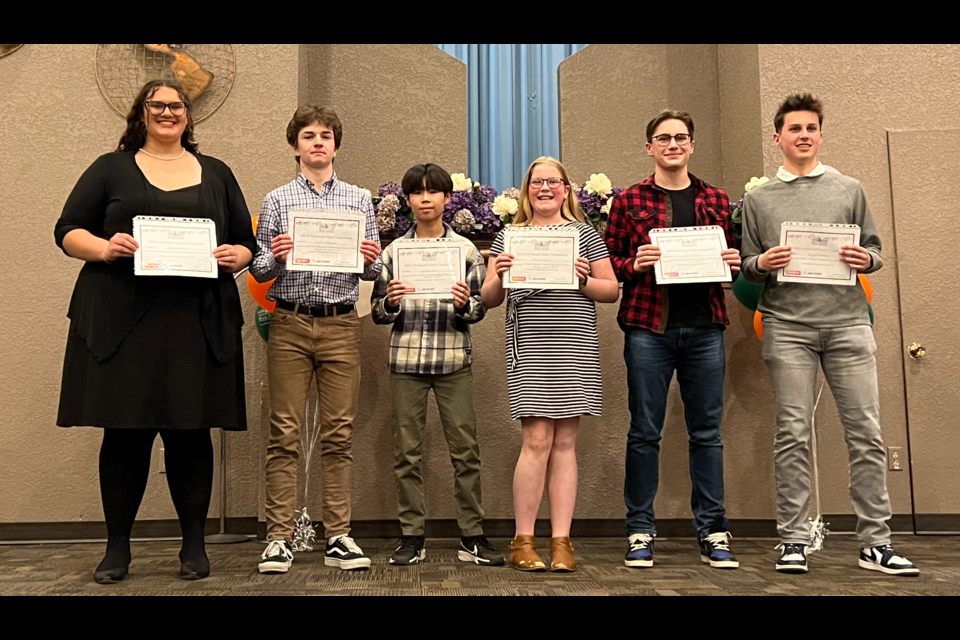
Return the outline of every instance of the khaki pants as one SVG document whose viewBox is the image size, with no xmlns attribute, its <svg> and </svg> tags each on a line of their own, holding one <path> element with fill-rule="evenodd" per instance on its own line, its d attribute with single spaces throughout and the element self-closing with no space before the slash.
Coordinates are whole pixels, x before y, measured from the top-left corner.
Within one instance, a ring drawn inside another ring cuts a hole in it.
<svg viewBox="0 0 960 640">
<path fill-rule="evenodd" d="M 353 423 L 356 417 L 361 376 L 359 347 L 360 321 L 356 313 L 330 318 L 310 318 L 278 309 L 272 321 L 268 346 L 268 377 L 270 388 L 271 428 L 266 463 L 266 513 L 269 541 L 291 540 L 297 499 L 301 426 L 312 379 L 316 376 L 320 400 L 320 459 L 323 477 L 323 522 L 327 539 L 350 533 L 351 512 L 352 435 Z"/>
<path fill-rule="evenodd" d="M 453 374 L 435 376 L 392 374 L 391 380 L 397 423 L 395 434 L 397 452 L 396 473 L 398 490 L 399 516 L 404 536 L 423 536 L 425 532 L 425 503 L 421 468 L 423 433 L 426 423 L 429 390 L 434 390 L 451 459 L 454 468 L 458 521 L 463 537 L 483 536 L 483 517 L 480 472 L 481 468 L 474 400 L 472 371 L 469 367 Z"/>
</svg>

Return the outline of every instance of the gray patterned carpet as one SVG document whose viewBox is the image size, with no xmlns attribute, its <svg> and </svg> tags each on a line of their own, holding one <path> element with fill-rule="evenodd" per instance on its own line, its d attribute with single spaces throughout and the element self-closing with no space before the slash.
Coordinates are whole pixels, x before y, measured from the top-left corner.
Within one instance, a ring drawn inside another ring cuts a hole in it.
<svg viewBox="0 0 960 640">
<path fill-rule="evenodd" d="M 620 562 L 625 549 L 619 541 L 575 541 L 581 572 L 570 576 L 521 574 L 510 569 L 483 569 L 456 562 L 456 541 L 429 542 L 427 564 L 414 569 L 391 568 L 387 563 L 393 541 L 360 541 L 375 562 L 371 572 L 346 574 L 324 567 L 322 553 L 298 555 L 293 571 L 285 576 L 259 576 L 256 565 L 264 547 L 253 543 L 232 547 L 210 547 L 214 576 L 197 584 L 177 580 L 177 543 L 136 543 L 130 579 L 118 586 L 100 587 L 92 583 L 92 572 L 101 558 L 101 545 L 0 547 L 0 595 L 186 595 L 209 596 L 236 595 L 445 596 L 484 595 L 644 596 L 801 595 L 887 596 L 898 595 L 960 595 L 960 538 L 898 538 L 895 545 L 924 571 L 920 579 L 896 579 L 858 569 L 856 543 L 852 538 L 831 538 L 827 551 L 812 558 L 812 574 L 802 577 L 781 576 L 772 570 L 776 555 L 774 541 L 735 541 L 735 549 L 744 567 L 738 572 L 720 572 L 701 565 L 693 541 L 660 541 L 657 548 L 658 568 L 644 572 L 628 570 Z M 509 543 L 500 539 L 496 543 L 502 551 Z"/>
</svg>

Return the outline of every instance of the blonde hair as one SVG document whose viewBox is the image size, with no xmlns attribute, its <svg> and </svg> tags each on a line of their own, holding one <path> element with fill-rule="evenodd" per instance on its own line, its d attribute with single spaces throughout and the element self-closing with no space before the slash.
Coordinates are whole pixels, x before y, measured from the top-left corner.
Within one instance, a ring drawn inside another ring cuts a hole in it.
<svg viewBox="0 0 960 640">
<path fill-rule="evenodd" d="M 535 167 L 542 165 L 549 165 L 558 169 L 564 182 L 570 191 L 562 206 L 561 213 L 563 218 L 572 222 L 586 223 L 586 219 L 581 210 L 577 196 L 565 167 L 556 159 L 549 157 L 539 157 L 529 168 L 523 183 L 520 206 L 512 224 L 520 227 L 527 226 L 532 222 L 534 217 L 529 195 L 530 185 Z"/>
</svg>

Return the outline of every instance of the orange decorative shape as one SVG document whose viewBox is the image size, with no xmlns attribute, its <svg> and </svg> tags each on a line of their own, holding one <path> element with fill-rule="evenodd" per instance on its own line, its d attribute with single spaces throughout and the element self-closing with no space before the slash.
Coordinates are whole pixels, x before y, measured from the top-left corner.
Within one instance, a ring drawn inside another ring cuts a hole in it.
<svg viewBox="0 0 960 640">
<path fill-rule="evenodd" d="M 866 294 L 867 299 L 869 304 L 873 304 L 874 294 L 872 285 L 867 276 L 863 274 L 859 274 L 859 280 Z"/>
<path fill-rule="evenodd" d="M 763 319 L 763 315 L 760 311 L 756 311 L 754 319 L 754 328 L 758 339 L 762 341 L 764 333 Z"/>
<path fill-rule="evenodd" d="M 248 273 L 247 278 L 247 285 L 251 295 L 257 304 L 262 308 L 271 313 L 275 312 L 276 306 L 276 302 L 272 302 L 267 300 L 266 296 L 275 280 L 265 283 L 259 283 L 252 275 Z"/>
</svg>

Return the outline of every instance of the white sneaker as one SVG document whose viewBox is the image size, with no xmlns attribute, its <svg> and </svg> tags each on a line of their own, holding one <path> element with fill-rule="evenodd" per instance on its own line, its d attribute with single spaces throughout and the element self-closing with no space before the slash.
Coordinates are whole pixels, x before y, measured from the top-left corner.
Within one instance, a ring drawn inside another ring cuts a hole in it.
<svg viewBox="0 0 960 640">
<path fill-rule="evenodd" d="M 776 548 L 782 551 L 781 557 L 776 564 L 776 571 L 780 573 L 789 574 L 807 574 L 809 571 L 807 559 L 807 545 L 799 544 L 783 544 Z"/>
<path fill-rule="evenodd" d="M 905 577 L 917 577 L 921 574 L 918 568 L 889 545 L 867 549 L 861 549 L 859 564 L 860 568 L 867 570 L 880 572 L 887 575 Z"/>
<path fill-rule="evenodd" d="M 284 574 L 288 573 L 293 563 L 294 555 L 288 543 L 284 541 L 271 541 L 263 555 L 259 567 L 260 574 Z"/>
<path fill-rule="evenodd" d="M 371 560 L 364 556 L 363 552 L 353 539 L 345 535 L 328 541 L 325 559 L 325 566 L 338 568 L 344 571 L 362 571 L 369 570 L 372 564 Z"/>
</svg>

